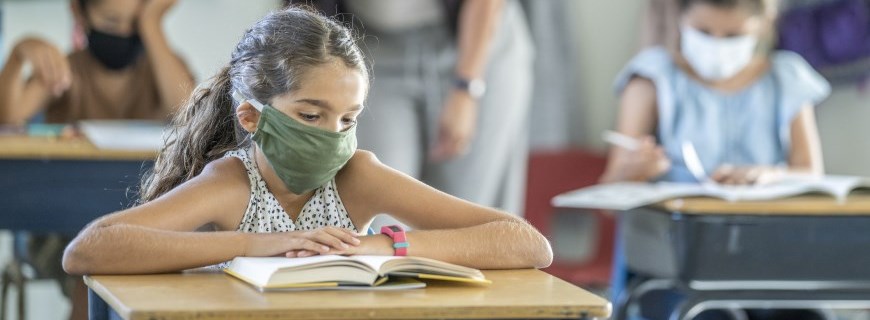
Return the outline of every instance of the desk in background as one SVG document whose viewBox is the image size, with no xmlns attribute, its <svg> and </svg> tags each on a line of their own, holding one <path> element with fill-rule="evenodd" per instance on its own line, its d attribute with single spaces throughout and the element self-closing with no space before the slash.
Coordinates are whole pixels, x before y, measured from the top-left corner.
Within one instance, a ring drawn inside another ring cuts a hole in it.
<svg viewBox="0 0 870 320">
<path fill-rule="evenodd" d="M 606 300 L 539 270 L 512 270 L 484 271 L 485 276 L 494 282 L 489 286 L 458 285 L 454 283 L 429 282 L 428 288 L 396 291 L 340 291 L 260 292 L 243 282 L 222 273 L 196 273 L 122 276 L 89 276 L 84 278 L 91 291 L 92 308 L 103 300 L 123 318 L 128 320 L 147 319 L 377 319 L 560 319 L 606 318 L 610 315 L 611 305 Z"/>
<path fill-rule="evenodd" d="M 676 279 L 649 279 L 634 287 L 627 299 L 616 303 L 617 320 L 624 318 L 626 309 L 643 294 L 655 289 L 676 288 L 688 296 L 672 315 L 671 319 L 690 319 L 704 310 L 722 308 L 870 308 L 870 200 L 870 195 L 857 193 L 850 196 L 846 203 L 838 203 L 830 196 L 810 195 L 763 202 L 731 202 L 707 198 L 692 198 L 672 200 L 651 207 L 653 212 L 627 212 L 621 214 L 661 214 L 670 216 L 670 236 L 675 258 Z"/>
<path fill-rule="evenodd" d="M 3 204 L 3 216 L 0 220 L 0 229 L 36 232 L 59 232 L 69 236 L 75 235 L 84 225 L 102 215 L 127 207 L 135 197 L 130 187 L 137 187 L 142 172 L 150 167 L 157 152 L 99 150 L 86 140 L 81 139 L 63 140 L 58 139 L 20 136 L 0 136 L 0 200 Z"/>
</svg>

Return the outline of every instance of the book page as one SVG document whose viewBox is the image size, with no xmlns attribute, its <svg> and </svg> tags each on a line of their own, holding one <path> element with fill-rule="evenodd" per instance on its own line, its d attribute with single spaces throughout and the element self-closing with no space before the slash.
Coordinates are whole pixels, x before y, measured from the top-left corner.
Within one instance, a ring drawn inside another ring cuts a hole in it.
<svg viewBox="0 0 870 320">
<path fill-rule="evenodd" d="M 626 210 L 660 202 L 668 199 L 696 195 L 702 195 L 707 193 L 701 185 L 692 183 L 663 183 L 621 182 L 619 183 L 602 184 L 573 191 L 556 196 L 552 201 L 552 205 L 558 207 L 621 210 Z"/>
<path fill-rule="evenodd" d="M 720 185 L 708 186 L 709 191 L 714 195 L 730 201 L 760 201 L 778 199 L 812 193 L 820 193 L 830 195 L 840 201 L 844 201 L 849 192 L 862 184 L 865 179 L 853 176 L 815 176 L 794 174 L 796 175 L 788 175 L 773 183 L 760 185 L 740 185 L 736 186 Z"/>
<path fill-rule="evenodd" d="M 350 257 L 376 268 L 381 276 L 397 274 L 400 272 L 405 276 L 423 273 L 436 275 L 440 275 L 473 279 L 484 279 L 483 275 L 479 270 L 449 263 L 437 260 L 420 257 L 373 256 L 368 256 L 363 255 Z"/>
</svg>

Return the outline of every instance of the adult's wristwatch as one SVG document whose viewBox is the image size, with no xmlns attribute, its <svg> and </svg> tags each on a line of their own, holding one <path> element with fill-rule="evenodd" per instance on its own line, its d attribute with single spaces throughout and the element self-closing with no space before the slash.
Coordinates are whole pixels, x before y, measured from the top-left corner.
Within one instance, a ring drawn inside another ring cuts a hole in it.
<svg viewBox="0 0 870 320">
<path fill-rule="evenodd" d="M 472 79 L 465 79 L 457 76 L 454 80 L 454 86 L 459 89 L 466 91 L 471 97 L 475 99 L 481 99 L 486 92 L 486 84 L 483 80 L 478 78 Z"/>
</svg>

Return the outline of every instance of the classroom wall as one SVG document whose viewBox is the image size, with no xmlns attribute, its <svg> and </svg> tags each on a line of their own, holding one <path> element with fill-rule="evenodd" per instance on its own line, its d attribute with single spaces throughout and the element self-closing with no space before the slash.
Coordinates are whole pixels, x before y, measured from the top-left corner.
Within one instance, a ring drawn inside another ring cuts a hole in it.
<svg viewBox="0 0 870 320">
<path fill-rule="evenodd" d="M 571 115 L 580 129 L 572 141 L 583 147 L 602 150 L 606 147 L 600 138 L 600 132 L 614 126 L 617 109 L 617 101 L 612 89 L 613 79 L 620 69 L 637 51 L 639 23 L 648 1 L 639 0 L 571 1 L 573 6 L 569 13 L 576 25 L 573 39 L 577 42 L 577 71 L 580 75 L 578 92 L 581 103 L 577 114 Z M 866 125 L 870 117 L 870 88 L 862 91 L 857 84 L 835 86 L 831 96 L 816 108 L 827 173 L 870 176 L 870 144 L 866 137 L 870 136 L 870 125 Z"/>
</svg>

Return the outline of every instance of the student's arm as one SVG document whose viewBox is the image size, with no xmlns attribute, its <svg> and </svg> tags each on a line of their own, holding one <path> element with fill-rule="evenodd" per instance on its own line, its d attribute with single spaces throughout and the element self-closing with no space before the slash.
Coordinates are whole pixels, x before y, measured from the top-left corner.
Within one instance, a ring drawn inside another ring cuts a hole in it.
<svg viewBox="0 0 870 320">
<path fill-rule="evenodd" d="M 820 175 L 824 174 L 824 168 L 821 144 L 815 117 L 814 106 L 810 104 L 806 104 L 791 123 L 791 148 L 789 158 L 789 170 L 793 172 L 813 174 L 814 175 Z"/>
<path fill-rule="evenodd" d="M 813 105 L 808 103 L 802 108 L 792 121 L 790 128 L 791 147 L 787 167 L 763 166 L 748 166 L 738 167 L 726 165 L 716 170 L 712 177 L 717 182 L 728 184 L 742 184 L 765 183 L 773 182 L 788 174 L 815 175 L 824 175 L 824 169 L 821 145 L 815 118 Z"/>
<path fill-rule="evenodd" d="M 40 39 L 34 38 L 27 38 L 15 44 L 0 74 L 0 123 L 19 125 L 23 124 L 46 105 L 53 96 L 59 96 L 68 89 L 71 83 L 71 71 L 66 57 L 54 46 Z M 26 81 L 22 73 L 26 64 L 31 65 L 33 75 Z"/>
<path fill-rule="evenodd" d="M 656 144 L 653 134 L 657 124 L 657 110 L 656 93 L 654 83 L 648 79 L 634 76 L 626 85 L 621 96 L 620 107 L 616 130 L 625 135 L 637 138 L 640 142 L 638 150 L 629 150 L 619 147 L 612 147 L 609 152 L 605 172 L 601 178 L 601 182 L 634 181 L 646 181 L 654 178 L 666 172 L 670 167 L 670 162 L 661 147 Z"/>
<path fill-rule="evenodd" d="M 165 272 L 209 265 L 229 260 L 237 256 L 267 256 L 280 255 L 292 250 L 304 249 L 327 254 L 327 246 L 343 249 L 342 243 L 357 244 L 351 232 L 335 228 L 325 228 L 312 231 L 300 231 L 265 234 L 242 233 L 234 231 L 214 232 L 195 232 L 197 228 L 212 222 L 222 230 L 236 230 L 248 203 L 250 189 L 241 163 L 234 159 L 222 159 L 209 164 L 201 174 L 151 202 L 98 219 L 85 228 L 68 246 L 63 256 L 63 267 L 69 274 L 128 274 Z"/>
<path fill-rule="evenodd" d="M 139 27 L 147 55 L 151 62 L 154 72 L 163 107 L 167 114 L 175 111 L 190 94 L 194 87 L 193 78 L 186 65 L 171 50 L 165 37 L 162 27 L 162 20 L 164 15 L 174 4 L 177 0 L 147 0 L 141 13 Z"/>
<path fill-rule="evenodd" d="M 489 0 L 487 1 L 464 1 L 460 10 L 458 30 L 458 56 L 454 75 L 467 80 L 483 78 L 485 69 L 488 62 L 492 40 L 499 25 L 504 4 L 504 0 Z M 465 91 L 458 89 L 453 89 L 449 93 L 441 112 L 439 127 L 438 139 L 431 152 L 431 158 L 437 161 L 441 161 L 452 158 L 461 154 L 467 150 L 476 130 L 478 102 Z"/>
<path fill-rule="evenodd" d="M 407 232 L 409 244 L 408 255 L 426 257 L 483 269 L 546 267 L 552 262 L 552 251 L 548 241 L 535 229 L 523 220 L 497 210 L 477 205 L 443 193 L 380 163 L 372 153 L 358 152 L 345 169 L 338 181 L 340 193 L 351 214 L 355 224 L 364 225 L 372 216 L 359 214 L 386 212 L 416 230 Z M 383 235 L 360 237 L 363 242 L 359 247 L 349 250 L 349 254 L 368 254 L 393 255 L 392 240 Z"/>
</svg>

